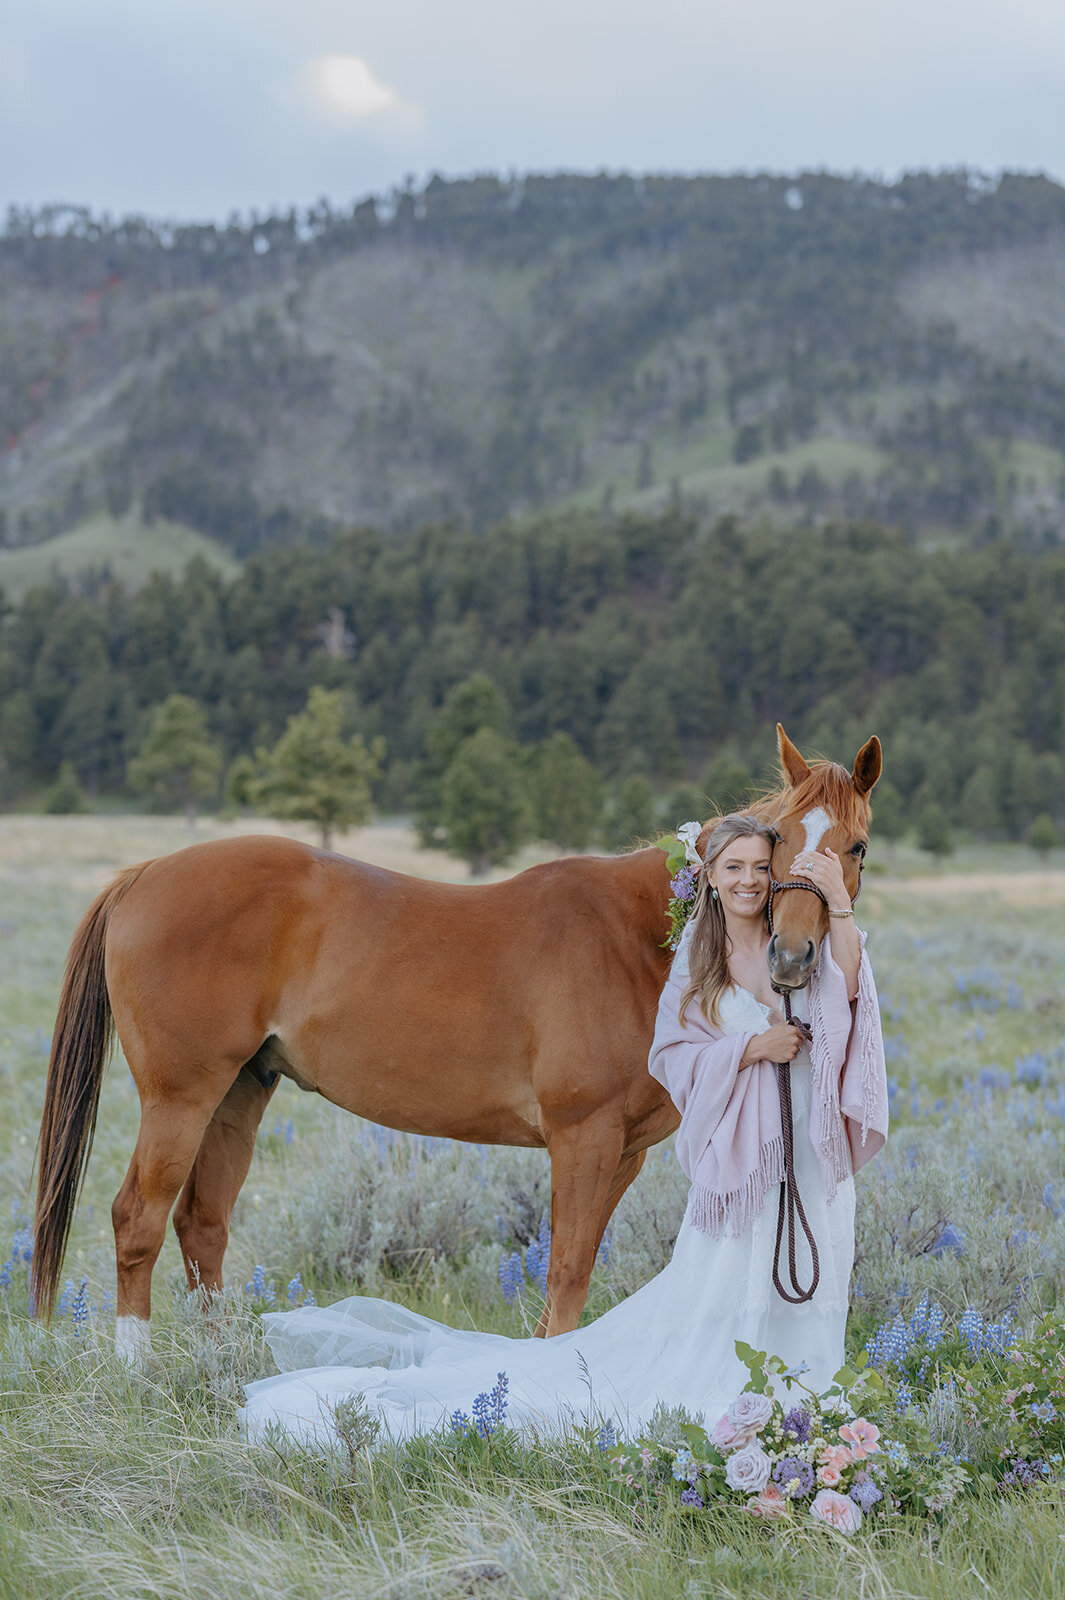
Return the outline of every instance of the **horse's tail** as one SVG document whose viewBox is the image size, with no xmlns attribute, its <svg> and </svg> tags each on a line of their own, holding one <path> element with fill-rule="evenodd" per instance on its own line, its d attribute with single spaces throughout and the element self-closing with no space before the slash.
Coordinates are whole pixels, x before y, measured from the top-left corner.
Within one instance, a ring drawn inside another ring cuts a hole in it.
<svg viewBox="0 0 1065 1600">
<path fill-rule="evenodd" d="M 31 1279 L 33 1304 L 37 1313 L 51 1318 L 74 1208 L 90 1152 L 95 1129 L 103 1072 L 114 1037 L 114 1024 L 104 971 L 106 936 L 111 913 L 147 863 L 125 869 L 91 906 L 76 932 L 69 951 L 53 1039 L 38 1149 L 38 1180 Z"/>
</svg>

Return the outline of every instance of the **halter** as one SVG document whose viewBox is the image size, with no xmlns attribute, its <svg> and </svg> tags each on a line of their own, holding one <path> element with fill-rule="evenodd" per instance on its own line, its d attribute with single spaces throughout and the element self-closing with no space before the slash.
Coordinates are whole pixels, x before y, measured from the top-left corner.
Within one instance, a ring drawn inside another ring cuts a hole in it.
<svg viewBox="0 0 1065 1600">
<path fill-rule="evenodd" d="M 820 1281 L 818 1250 L 799 1194 L 794 1164 L 794 1133 L 789 1062 L 775 1063 L 781 1116 L 784 1176 L 780 1186 L 772 1281 L 779 1295 L 789 1303 L 797 1305 L 811 1301 Z M 787 890 L 800 889 L 815 894 L 828 911 L 828 902 L 823 892 L 812 882 L 800 879 L 781 881 L 775 880 L 770 867 L 770 887 L 766 913 L 770 937 L 774 932 L 773 907 L 776 894 Z M 796 1254 L 796 1223 L 801 1227 L 810 1248 L 812 1275 L 809 1287 L 804 1289 L 798 1281 Z M 788 1264 L 791 1292 L 783 1287 L 780 1277 L 780 1260 L 786 1221 L 788 1234 Z M 772 983 L 773 991 L 782 997 L 786 1021 L 792 1024 L 791 992 Z M 852 901 L 852 907 L 860 894 L 864 861 L 864 855 L 859 867 L 858 885 Z M 813 1038 L 808 1024 L 799 1021 L 798 1025 L 809 1043 Z M 776 843 L 782 842 L 778 833 Z"/>
</svg>

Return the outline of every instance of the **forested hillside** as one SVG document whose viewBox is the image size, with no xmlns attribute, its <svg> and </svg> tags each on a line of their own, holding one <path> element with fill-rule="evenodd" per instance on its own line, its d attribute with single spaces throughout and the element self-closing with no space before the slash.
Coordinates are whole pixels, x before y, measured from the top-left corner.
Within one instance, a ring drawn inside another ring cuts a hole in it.
<svg viewBox="0 0 1065 1600">
<path fill-rule="evenodd" d="M 963 172 L 910 175 L 893 184 L 837 176 L 656 178 L 554 176 L 430 183 L 340 212 L 321 208 L 218 227 L 100 219 L 81 212 L 11 213 L 0 244 L 0 535 L 9 546 L 50 539 L 99 512 L 182 523 L 242 555 L 266 546 L 326 542 L 335 529 L 360 524 L 398 531 L 449 520 L 476 531 L 555 507 L 656 512 L 671 504 L 702 514 L 770 509 L 781 524 L 870 516 L 926 541 L 1010 539 L 1033 547 L 1060 538 L 1065 497 L 1065 189 L 1038 175 L 987 180 Z"/>
<path fill-rule="evenodd" d="M 348 533 L 317 550 L 275 550 L 251 557 L 232 582 L 201 561 L 180 578 L 157 575 L 135 593 L 107 581 L 75 591 L 63 583 L 37 588 L 0 617 L 0 749 L 7 802 L 51 779 L 65 758 L 91 790 L 120 792 L 152 709 L 177 690 L 200 704 L 225 766 L 273 742 L 315 684 L 344 692 L 348 731 L 386 741 L 378 802 L 391 809 L 415 804 L 447 696 L 478 674 L 488 674 L 504 704 L 492 711 L 503 757 L 521 766 L 555 734 L 566 733 L 612 788 L 649 777 L 670 808 L 692 815 L 706 791 L 726 799 L 739 779 L 768 771 L 777 717 L 802 744 L 846 759 L 872 731 L 885 740 L 887 777 L 878 798 L 885 828 L 940 808 L 946 828 L 1018 838 L 1042 812 L 1065 823 L 1065 549 L 915 549 L 903 534 L 859 524 L 799 529 L 790 534 L 724 519 L 711 526 L 676 510 L 657 517 L 577 514 L 469 535 L 441 526 L 412 534 Z"/>
</svg>

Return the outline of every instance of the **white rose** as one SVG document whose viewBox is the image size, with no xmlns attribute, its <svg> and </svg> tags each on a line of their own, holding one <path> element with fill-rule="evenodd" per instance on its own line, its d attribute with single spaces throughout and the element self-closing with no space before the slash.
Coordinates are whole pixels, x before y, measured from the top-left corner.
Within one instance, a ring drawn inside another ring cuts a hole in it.
<svg viewBox="0 0 1065 1600">
<path fill-rule="evenodd" d="M 725 1475 L 728 1487 L 749 1494 L 761 1492 L 769 1482 L 772 1464 L 769 1456 L 757 1444 L 751 1444 L 731 1455 L 727 1461 Z"/>
<path fill-rule="evenodd" d="M 703 825 L 697 821 L 691 821 L 678 828 L 676 836 L 683 844 L 685 848 L 686 857 L 688 865 L 702 865 L 702 859 L 697 850 L 697 841 Z"/>
<path fill-rule="evenodd" d="M 764 1394 L 745 1392 L 732 1402 L 726 1411 L 725 1416 L 739 1435 L 743 1435 L 743 1442 L 751 1442 L 770 1420 L 773 1410 L 773 1400 Z"/>
</svg>

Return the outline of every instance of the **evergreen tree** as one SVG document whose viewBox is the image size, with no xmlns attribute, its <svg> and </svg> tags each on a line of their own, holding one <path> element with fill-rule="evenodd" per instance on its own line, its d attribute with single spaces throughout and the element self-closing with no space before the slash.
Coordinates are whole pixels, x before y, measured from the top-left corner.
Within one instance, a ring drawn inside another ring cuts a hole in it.
<svg viewBox="0 0 1065 1600">
<path fill-rule="evenodd" d="M 942 857 L 953 853 L 954 843 L 951 828 L 944 810 L 937 803 L 929 803 L 920 813 L 917 822 L 917 837 L 920 847 L 936 857 Z"/>
<path fill-rule="evenodd" d="M 415 770 L 412 782 L 412 815 L 422 847 L 447 847 L 442 816 L 442 785 L 444 776 L 460 746 L 481 728 L 488 728 L 503 736 L 510 730 L 510 707 L 498 687 L 488 674 L 479 671 L 453 688 L 429 726 L 425 740 L 426 754 Z"/>
<path fill-rule="evenodd" d="M 254 809 L 256 801 L 258 774 L 255 762 L 246 754 L 242 754 L 233 761 L 226 774 L 223 787 L 223 794 L 226 806 L 235 811 Z"/>
<path fill-rule="evenodd" d="M 1026 837 L 1029 845 L 1045 861 L 1050 851 L 1061 845 L 1061 835 L 1052 818 L 1045 811 L 1035 818 L 1028 830 Z"/>
<path fill-rule="evenodd" d="M 528 820 L 522 792 L 520 769 L 512 748 L 496 729 L 484 725 L 458 745 L 440 784 L 440 823 L 444 833 L 444 847 L 468 862 L 473 876 L 483 875 L 491 865 L 507 862 L 528 834 Z"/>
<path fill-rule="evenodd" d="M 556 732 L 551 739 L 535 747 L 529 761 L 528 794 L 532 826 L 536 836 L 564 849 L 585 850 L 596 836 L 601 819 L 603 800 L 602 780 L 567 733 Z"/>
<path fill-rule="evenodd" d="M 56 780 L 46 793 L 43 802 L 42 809 L 45 814 L 60 815 L 83 813 L 89 809 L 86 796 L 79 781 L 73 763 L 69 760 L 62 763 Z"/>
<path fill-rule="evenodd" d="M 248 791 L 255 804 L 280 818 L 311 821 L 318 826 L 322 849 L 331 850 L 334 831 L 364 824 L 372 812 L 371 786 L 378 774 L 384 750 L 383 740 L 375 739 L 369 749 L 361 737 L 343 738 L 344 698 L 342 691 L 331 691 L 317 685 L 311 688 L 304 710 L 288 719 L 286 729 L 272 749 L 257 752 L 263 776 Z"/>
<path fill-rule="evenodd" d="M 137 755 L 128 764 L 128 781 L 134 790 L 149 797 L 159 809 L 182 809 L 190 822 L 194 821 L 200 802 L 216 795 L 222 763 L 221 749 L 208 735 L 204 708 L 185 694 L 172 694 L 152 712 L 149 729 Z"/>
<path fill-rule="evenodd" d="M 896 787 L 889 780 L 881 779 L 875 790 L 871 836 L 873 840 L 885 840 L 892 854 L 894 845 L 907 832 L 907 817 L 904 802 Z"/>
<path fill-rule="evenodd" d="M 604 832 L 604 842 L 608 850 L 614 853 L 624 852 L 647 842 L 656 833 L 654 793 L 648 780 L 642 774 L 634 774 L 625 780 L 617 790 L 609 811 Z"/>
<path fill-rule="evenodd" d="M 709 814 L 727 814 L 742 807 L 746 802 L 755 785 L 751 772 L 738 758 L 731 745 L 726 745 L 712 760 L 703 777 L 702 786 L 709 804 Z"/>
</svg>

